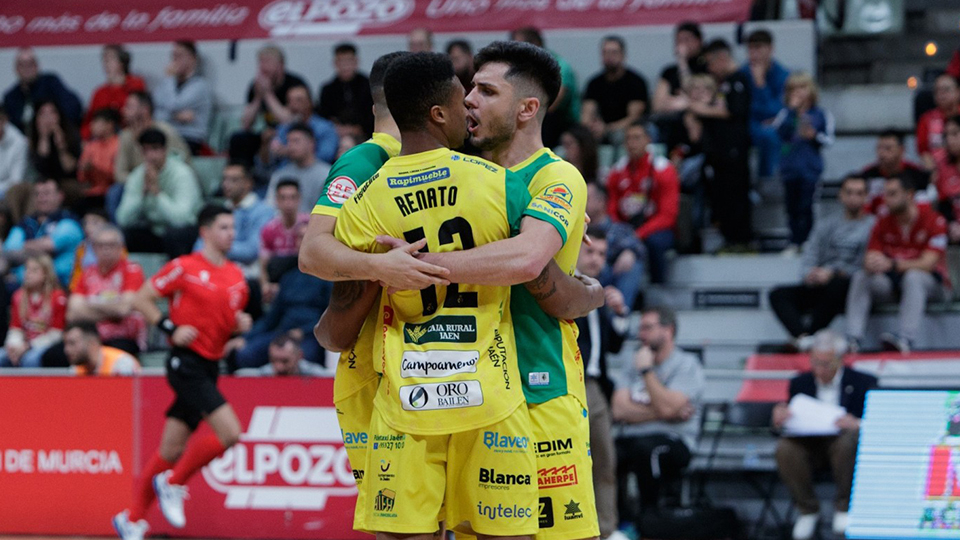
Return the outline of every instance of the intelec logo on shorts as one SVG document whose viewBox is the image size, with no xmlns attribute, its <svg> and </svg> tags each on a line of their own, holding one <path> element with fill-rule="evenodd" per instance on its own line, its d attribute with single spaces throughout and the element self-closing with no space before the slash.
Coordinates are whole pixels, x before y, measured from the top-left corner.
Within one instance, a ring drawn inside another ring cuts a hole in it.
<svg viewBox="0 0 960 540">
<path fill-rule="evenodd" d="M 512 519 L 523 519 L 533 517 L 532 509 L 528 507 L 522 507 L 515 505 L 509 506 L 505 506 L 501 503 L 496 506 L 485 505 L 480 500 L 477 505 L 477 510 L 480 515 L 487 517 L 490 521 L 503 518 Z"/>
<path fill-rule="evenodd" d="M 354 475 L 350 467 L 343 441 L 349 437 L 351 441 L 363 439 L 367 434 L 342 433 L 338 428 L 336 410 L 331 407 L 287 407 L 261 406 L 255 408 L 249 419 L 248 426 L 240 441 L 203 469 L 202 476 L 212 489 L 226 495 L 224 506 L 229 509 L 323 510 L 329 497 L 354 497 L 357 492 Z"/>
</svg>

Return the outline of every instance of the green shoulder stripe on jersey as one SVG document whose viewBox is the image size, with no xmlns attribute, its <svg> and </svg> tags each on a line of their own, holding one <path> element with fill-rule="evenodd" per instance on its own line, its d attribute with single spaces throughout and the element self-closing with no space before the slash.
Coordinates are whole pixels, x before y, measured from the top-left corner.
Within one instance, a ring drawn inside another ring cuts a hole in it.
<svg viewBox="0 0 960 540">
<path fill-rule="evenodd" d="M 316 204 L 320 206 L 330 207 L 339 209 L 345 201 L 341 196 L 336 196 L 336 189 L 333 190 L 335 196 L 331 198 L 331 188 L 338 179 L 346 177 L 356 186 L 352 189 L 358 188 L 376 173 L 379 169 L 390 157 L 388 153 L 383 147 L 372 140 L 368 140 L 352 148 L 345 153 L 335 162 L 327 176 L 322 193 Z"/>
<path fill-rule="evenodd" d="M 522 379 L 522 388 L 528 403 L 541 403 L 568 394 L 566 371 L 563 359 L 563 338 L 559 320 L 546 314 L 523 284 L 512 286 L 510 305 L 512 315 L 518 354 L 518 366 Z"/>
<path fill-rule="evenodd" d="M 530 194 L 527 189 L 527 182 L 522 179 L 522 177 L 509 170 L 505 170 L 505 188 L 507 217 L 511 230 L 511 236 L 518 234 L 520 229 L 520 225 L 524 212 L 531 200 Z"/>
<path fill-rule="evenodd" d="M 529 185 L 535 175 L 544 167 L 548 164 L 560 160 L 549 152 L 543 152 L 538 158 L 518 169 L 511 169 L 523 179 L 525 185 Z"/>
<path fill-rule="evenodd" d="M 524 214 L 546 222 L 554 226 L 561 237 L 564 244 L 567 242 L 567 231 L 565 225 L 559 220 L 566 219 L 560 212 L 541 203 L 535 203 L 526 208 Z M 539 171 L 549 164 L 561 160 L 548 150 L 529 163 L 518 169 L 512 169 L 522 179 L 525 186 L 529 186 L 530 183 Z"/>
</svg>

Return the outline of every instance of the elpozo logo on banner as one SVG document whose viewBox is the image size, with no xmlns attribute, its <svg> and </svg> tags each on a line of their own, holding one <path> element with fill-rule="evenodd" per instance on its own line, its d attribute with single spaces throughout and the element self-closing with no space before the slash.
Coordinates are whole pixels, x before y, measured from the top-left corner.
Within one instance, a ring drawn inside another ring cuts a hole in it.
<svg viewBox="0 0 960 540">
<path fill-rule="evenodd" d="M 413 13 L 416 6 L 414 0 L 315 0 L 308 2 L 289 0 L 279 0 L 269 4 L 260 11 L 258 18 L 260 26 L 269 32 L 271 37 L 303 36 L 333 34 L 356 34 L 366 27 L 388 26 L 405 19 Z"/>
<path fill-rule="evenodd" d="M 241 437 L 241 441 L 202 470 L 203 478 L 212 489 L 226 495 L 224 507 L 230 509 L 292 510 L 324 510 L 329 497 L 354 497 L 357 490 L 339 429 L 335 409 L 330 407 L 288 407 L 258 406 L 253 411 L 246 431 Z"/>
</svg>

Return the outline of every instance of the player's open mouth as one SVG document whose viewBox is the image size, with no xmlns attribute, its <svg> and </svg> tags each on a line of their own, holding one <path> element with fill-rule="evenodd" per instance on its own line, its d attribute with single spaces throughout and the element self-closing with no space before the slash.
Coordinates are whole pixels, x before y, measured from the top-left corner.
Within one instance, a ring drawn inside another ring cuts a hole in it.
<svg viewBox="0 0 960 540">
<path fill-rule="evenodd" d="M 480 123 L 472 116 L 468 114 L 467 117 L 467 130 L 472 134 L 476 130 Z"/>
</svg>

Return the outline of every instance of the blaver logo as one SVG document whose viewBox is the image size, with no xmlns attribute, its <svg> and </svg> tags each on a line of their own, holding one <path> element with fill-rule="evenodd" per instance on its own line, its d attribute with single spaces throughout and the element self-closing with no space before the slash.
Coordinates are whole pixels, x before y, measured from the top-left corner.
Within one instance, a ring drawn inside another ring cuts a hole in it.
<svg viewBox="0 0 960 540">
<path fill-rule="evenodd" d="M 323 510 L 329 497 L 353 497 L 357 492 L 355 481 L 342 440 L 349 437 L 359 443 L 365 434 L 339 432 L 335 408 L 319 407 L 285 407 L 261 406 L 255 408 L 249 420 L 247 430 L 241 437 L 241 441 L 203 469 L 202 474 L 204 479 L 213 490 L 226 494 L 225 507 L 231 509 L 282 509 Z"/>
</svg>

